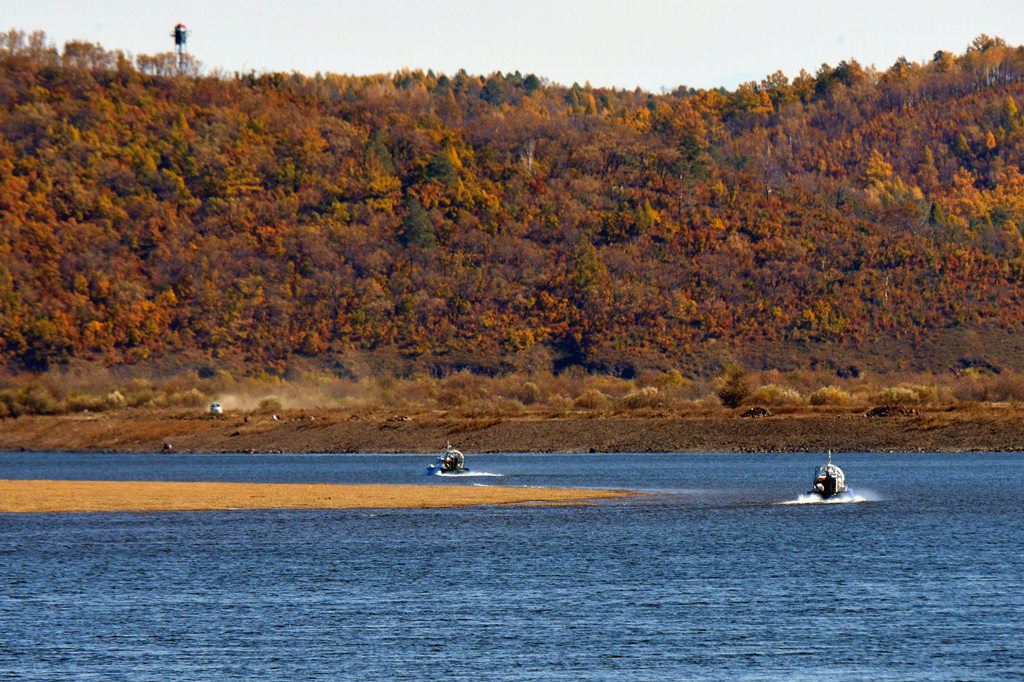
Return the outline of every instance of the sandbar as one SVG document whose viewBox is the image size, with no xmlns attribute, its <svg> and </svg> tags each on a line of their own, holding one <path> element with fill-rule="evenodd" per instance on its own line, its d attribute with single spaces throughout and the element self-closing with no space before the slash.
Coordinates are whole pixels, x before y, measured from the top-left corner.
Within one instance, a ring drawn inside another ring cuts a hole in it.
<svg viewBox="0 0 1024 682">
<path fill-rule="evenodd" d="M 628 496 L 634 493 L 615 490 L 504 487 L 498 486 L 350 484 L 279 484 L 255 483 L 33 480 L 0 480 L 0 513 L 45 512 L 160 511 L 290 508 L 299 509 L 431 508 L 476 505 L 545 503 L 570 504 Z"/>
</svg>

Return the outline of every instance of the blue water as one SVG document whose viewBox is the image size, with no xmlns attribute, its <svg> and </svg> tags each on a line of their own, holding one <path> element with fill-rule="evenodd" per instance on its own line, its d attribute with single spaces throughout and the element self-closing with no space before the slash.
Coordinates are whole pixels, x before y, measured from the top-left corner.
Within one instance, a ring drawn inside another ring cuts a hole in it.
<svg viewBox="0 0 1024 682">
<path fill-rule="evenodd" d="M 836 457 L 860 503 L 796 505 L 822 455 L 467 455 L 473 476 L 423 476 L 432 457 L 420 455 L 145 455 L 0 453 L 0 478 L 32 478 L 387 483 L 625 488 L 650 492 L 649 498 L 583 506 L 485 507 L 434 510 L 0 514 L 0 679 L 440 679 L 451 680 L 706 679 L 1019 679 L 1024 677 L 1024 530 L 1022 526 L 1024 459 L 1020 454 L 843 454 Z"/>
</svg>

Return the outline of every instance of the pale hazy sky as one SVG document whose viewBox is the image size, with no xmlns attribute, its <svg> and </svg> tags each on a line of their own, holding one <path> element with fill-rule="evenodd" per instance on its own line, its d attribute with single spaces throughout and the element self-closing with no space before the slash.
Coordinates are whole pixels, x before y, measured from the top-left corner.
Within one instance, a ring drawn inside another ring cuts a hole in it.
<svg viewBox="0 0 1024 682">
<path fill-rule="evenodd" d="M 733 87 L 780 70 L 791 78 L 804 69 L 813 74 L 823 62 L 834 66 L 846 58 L 885 70 L 901 56 L 919 62 L 930 60 L 937 49 L 962 54 L 973 38 L 982 33 L 1003 38 L 1011 45 L 1024 44 L 1024 2 L 1000 0 L 864 0 L 846 3 L 799 0 L 745 2 L 738 0 L 633 0 L 625 3 L 608 0 L 368 0 L 362 1 L 182 0 L 159 3 L 141 0 L 0 0 L 0 30 L 42 30 L 59 49 L 67 40 L 85 40 L 138 55 L 172 50 L 171 29 L 180 21 L 191 31 L 187 48 L 207 71 L 218 67 L 226 71 L 332 72 L 346 74 L 389 73 L 406 67 L 453 74 L 462 67 L 472 74 L 521 71 L 567 85 L 575 82 L 659 92 L 683 85 L 702 88 Z"/>
</svg>

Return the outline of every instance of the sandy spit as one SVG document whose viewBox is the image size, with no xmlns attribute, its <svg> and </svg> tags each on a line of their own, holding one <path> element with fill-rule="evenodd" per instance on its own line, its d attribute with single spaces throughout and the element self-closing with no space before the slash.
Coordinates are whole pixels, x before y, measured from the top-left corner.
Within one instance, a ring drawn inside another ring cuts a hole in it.
<svg viewBox="0 0 1024 682">
<path fill-rule="evenodd" d="M 141 482 L 42 480 L 0 480 L 0 512 L 160 511 L 288 508 L 335 509 L 388 508 L 419 508 L 495 504 L 559 503 L 568 504 L 627 496 L 633 493 L 608 490 L 502 487 L 494 486 L 360 485 L 318 484 L 263 484 L 207 482 Z"/>
</svg>

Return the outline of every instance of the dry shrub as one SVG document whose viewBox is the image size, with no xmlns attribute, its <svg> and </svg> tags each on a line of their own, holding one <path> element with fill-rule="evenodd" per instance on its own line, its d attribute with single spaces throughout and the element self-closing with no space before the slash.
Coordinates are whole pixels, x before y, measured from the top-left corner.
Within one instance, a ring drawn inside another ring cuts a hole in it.
<svg viewBox="0 0 1024 682">
<path fill-rule="evenodd" d="M 486 385 L 489 379 L 466 371 L 460 371 L 441 380 L 436 400 L 442 406 L 449 407 L 462 405 L 480 398 L 487 397 L 490 393 Z"/>
<path fill-rule="evenodd" d="M 208 397 L 196 388 L 192 388 L 188 390 L 175 392 L 167 396 L 166 402 L 169 406 L 192 407 L 200 407 L 209 402 Z"/>
<path fill-rule="evenodd" d="M 811 405 L 818 406 L 844 406 L 850 404 L 852 400 L 851 395 L 844 390 L 833 385 L 822 387 L 815 391 L 808 397 L 808 401 Z"/>
<path fill-rule="evenodd" d="M 524 411 L 524 406 L 518 400 L 505 398 L 498 396 L 486 396 L 469 401 L 462 405 L 458 411 L 461 416 L 472 418 L 481 418 L 495 416 L 512 416 L 520 414 Z"/>
<path fill-rule="evenodd" d="M 471 398 L 456 387 L 450 386 L 443 386 L 436 397 L 436 401 L 438 405 L 444 408 L 452 407 L 456 407 L 469 401 Z"/>
<path fill-rule="evenodd" d="M 692 382 L 687 379 L 676 369 L 662 371 L 647 369 L 640 371 L 637 375 L 631 382 L 627 380 L 618 380 L 636 387 L 654 386 L 663 392 L 683 389 Z"/>
<path fill-rule="evenodd" d="M 590 375 L 583 380 L 581 390 L 569 394 L 580 395 L 587 390 L 595 390 L 600 392 L 613 399 L 621 398 L 636 388 L 632 382 L 608 375 Z"/>
<path fill-rule="evenodd" d="M 992 379 L 986 400 L 1003 402 L 1018 401 L 1024 400 L 1024 378 L 1016 374 L 1006 374 L 1004 373 Z"/>
<path fill-rule="evenodd" d="M 565 369 L 558 374 L 542 373 L 548 377 L 548 381 L 550 385 L 546 387 L 538 381 L 539 376 L 536 376 L 534 380 L 543 388 L 547 388 L 546 395 L 557 391 L 565 396 L 576 395 L 583 390 L 584 385 L 592 375 L 586 372 L 583 368 L 577 366 L 573 366 Z"/>
<path fill-rule="evenodd" d="M 61 411 L 61 407 L 60 402 L 54 394 L 49 388 L 37 383 L 33 383 L 21 391 L 20 401 L 24 407 L 25 412 L 37 414 L 55 414 Z"/>
<path fill-rule="evenodd" d="M 280 412 L 282 409 L 282 402 L 276 397 L 265 397 L 259 401 L 258 406 L 256 411 L 262 414 Z"/>
<path fill-rule="evenodd" d="M 574 409 L 574 401 L 564 394 L 557 394 L 555 395 L 549 395 L 545 402 L 545 406 L 551 416 L 563 416 Z"/>
<path fill-rule="evenodd" d="M 952 393 L 948 388 L 938 386 L 934 384 L 906 384 L 895 387 L 887 388 L 872 397 L 870 402 L 881 405 L 924 405 L 935 404 L 953 399 Z"/>
<path fill-rule="evenodd" d="M 935 404 L 941 402 L 944 398 L 948 398 L 949 393 L 947 389 L 943 389 L 933 384 L 925 385 L 912 385 L 906 386 L 918 394 L 918 400 L 920 404 Z"/>
<path fill-rule="evenodd" d="M 115 389 L 107 393 L 104 399 L 107 407 L 111 409 L 115 409 L 122 408 L 127 406 L 127 402 L 125 397 L 119 390 Z"/>
<path fill-rule="evenodd" d="M 507 398 L 514 398 L 522 400 L 525 383 L 535 383 L 529 378 L 519 373 L 511 373 L 513 374 L 502 375 L 494 377 L 489 377 L 485 383 L 490 394 L 496 395 Z"/>
<path fill-rule="evenodd" d="M 541 392 L 539 387 L 533 381 L 526 381 L 521 386 L 518 397 L 523 405 L 531 405 L 539 401 L 541 397 Z"/>
<path fill-rule="evenodd" d="M 632 381 L 636 386 L 641 387 L 653 385 L 661 374 L 661 372 L 651 369 L 644 368 L 639 370 L 635 375 Z"/>
<path fill-rule="evenodd" d="M 448 376 L 441 380 L 441 384 L 445 388 L 455 389 L 467 394 L 479 393 L 483 391 L 485 385 L 488 381 L 487 377 L 475 374 L 466 370 L 464 370 Z"/>
<path fill-rule="evenodd" d="M 774 407 L 796 405 L 802 404 L 803 399 L 800 393 L 794 389 L 774 384 L 768 384 L 759 387 L 751 395 L 748 402 L 752 404 Z"/>
<path fill-rule="evenodd" d="M 631 391 L 618 402 L 620 406 L 627 409 L 640 409 L 660 406 L 662 402 L 662 395 L 658 388 L 651 386 L 648 386 Z"/>
<path fill-rule="evenodd" d="M 371 383 L 367 381 L 360 382 L 350 382 L 343 384 L 341 390 L 333 397 L 332 402 L 337 406 L 345 410 L 360 411 L 372 409 L 376 403 L 376 397 Z"/>
<path fill-rule="evenodd" d="M 504 394 L 518 399 L 526 404 L 530 404 L 535 408 L 548 406 L 553 398 L 560 395 L 575 395 L 578 391 L 581 384 L 581 379 L 569 376 L 556 376 L 549 373 L 532 373 L 528 379 L 518 375 L 513 375 L 513 381 L 518 381 L 511 390 Z M 534 390 L 525 384 L 533 384 L 537 390 L 534 402 L 528 402 Z"/>
<path fill-rule="evenodd" d="M 5 417 L 11 416 L 15 417 L 25 414 L 42 414 L 49 415 L 63 413 L 69 409 L 66 400 L 57 393 L 55 389 L 38 382 L 34 382 L 22 388 L 11 388 L 0 391 L 0 416 Z"/>
<path fill-rule="evenodd" d="M 958 382 L 952 392 L 956 399 L 965 401 L 978 402 L 1017 402 L 1024 401 L 1024 377 L 1014 373 L 1005 373 L 995 376 L 984 376 L 976 371 L 972 376 L 966 370 L 960 374 L 962 381 Z"/>
<path fill-rule="evenodd" d="M 213 377 L 204 381 L 203 386 L 209 393 L 217 393 L 229 391 L 235 388 L 236 382 L 231 373 L 224 369 L 220 369 L 215 372 Z"/>
<path fill-rule="evenodd" d="M 901 405 L 920 404 L 920 398 L 918 392 L 910 388 L 903 386 L 897 387 L 889 387 L 874 395 L 871 400 L 872 404 L 881 405 Z"/>
<path fill-rule="evenodd" d="M 676 370 L 669 370 L 656 377 L 652 384 L 660 390 L 663 397 L 662 404 L 674 403 L 683 404 L 702 397 L 702 388 L 693 381 L 684 377 Z"/>
<path fill-rule="evenodd" d="M 155 389 L 151 387 L 136 387 L 123 392 L 126 405 L 130 407 L 150 406 L 160 393 Z"/>
<path fill-rule="evenodd" d="M 167 394 L 168 400 L 170 403 L 174 395 L 187 393 L 191 390 L 198 390 L 197 388 L 201 383 L 198 373 L 193 370 L 180 372 L 160 382 L 160 386 L 162 391 Z"/>
<path fill-rule="evenodd" d="M 280 385 L 284 380 L 279 376 L 263 370 L 260 370 L 253 373 L 250 380 L 254 382 L 265 384 Z"/>
<path fill-rule="evenodd" d="M 25 412 L 25 407 L 19 396 L 19 391 L 12 389 L 6 389 L 0 392 L 0 417 L 17 417 Z"/>
<path fill-rule="evenodd" d="M 597 389 L 589 388 L 583 391 L 575 400 L 573 404 L 577 409 L 598 410 L 606 408 L 609 403 L 609 397 Z"/>
<path fill-rule="evenodd" d="M 709 394 L 699 398 L 679 399 L 665 405 L 680 413 L 684 413 L 694 415 L 709 413 L 718 414 L 721 407 L 721 401 L 713 394 Z"/>
<path fill-rule="evenodd" d="M 102 396 L 112 387 L 117 385 L 117 379 L 111 369 L 100 364 L 78 360 L 71 360 L 68 364 L 39 375 L 36 379 L 48 387 L 55 396 L 60 396 L 63 392 L 73 390 L 78 392 Z"/>
<path fill-rule="evenodd" d="M 439 392 L 437 383 L 425 375 L 418 374 L 409 379 L 382 382 L 378 382 L 378 389 L 375 400 L 384 406 L 393 409 L 421 411 L 431 408 L 438 398 Z"/>
<path fill-rule="evenodd" d="M 717 393 L 724 407 L 733 408 L 739 407 L 749 396 L 749 386 L 745 370 L 738 366 L 729 364 L 724 367 L 720 387 Z"/>
</svg>

